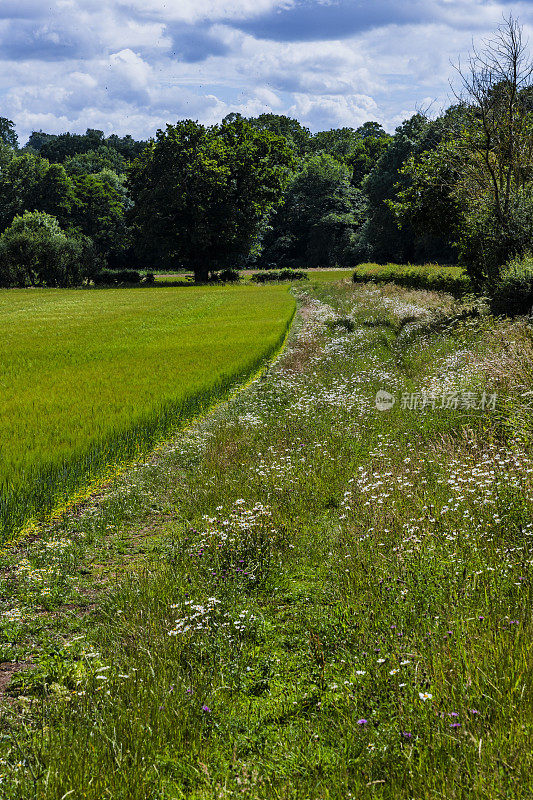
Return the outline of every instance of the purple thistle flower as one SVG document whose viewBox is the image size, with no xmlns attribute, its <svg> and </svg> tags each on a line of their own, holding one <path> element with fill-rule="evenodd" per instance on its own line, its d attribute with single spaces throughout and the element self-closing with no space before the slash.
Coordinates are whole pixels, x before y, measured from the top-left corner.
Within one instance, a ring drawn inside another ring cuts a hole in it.
<svg viewBox="0 0 533 800">
<path fill-rule="evenodd" d="M 357 722 L 358 725 L 363 725 L 367 724 L 367 720 L 365 719 L 359 719 Z"/>
</svg>

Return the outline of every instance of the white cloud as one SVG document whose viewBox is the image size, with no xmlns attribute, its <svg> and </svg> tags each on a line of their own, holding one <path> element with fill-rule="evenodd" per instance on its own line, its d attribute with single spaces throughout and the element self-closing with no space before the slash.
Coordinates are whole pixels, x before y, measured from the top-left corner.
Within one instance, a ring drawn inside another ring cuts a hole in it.
<svg viewBox="0 0 533 800">
<path fill-rule="evenodd" d="M 453 73 L 450 63 L 469 50 L 472 37 L 489 36 L 504 13 L 513 10 L 525 23 L 533 22 L 532 4 L 471 0 L 406 0 L 400 5 L 388 0 L 357 4 L 359 30 L 354 30 L 354 4 L 352 0 L 130 0 L 50 0 L 46 4 L 32 0 L 0 0 L 0 114 L 15 120 L 22 141 L 34 129 L 83 131 L 88 126 L 147 138 L 167 122 L 189 116 L 211 125 L 233 110 L 250 116 L 267 111 L 292 114 L 314 130 L 339 125 L 357 126 L 369 118 L 380 121 L 390 130 L 419 107 L 433 106 L 438 111 L 452 101 L 448 82 Z M 335 35 L 328 39 L 328 26 L 318 32 L 309 26 L 314 41 L 306 41 L 298 30 L 294 40 L 259 39 L 241 20 L 282 19 L 287 9 L 312 15 L 318 9 L 337 14 Z M 341 11 L 352 24 L 344 31 L 339 23 Z"/>
<path fill-rule="evenodd" d="M 378 121 L 380 115 L 378 106 L 374 98 L 364 95 L 321 95 L 317 97 L 303 94 L 296 94 L 294 98 L 294 104 L 289 110 L 289 115 L 295 117 L 304 124 L 314 129 L 321 128 L 326 129 L 338 127 L 357 127 L 370 119 Z"/>
</svg>

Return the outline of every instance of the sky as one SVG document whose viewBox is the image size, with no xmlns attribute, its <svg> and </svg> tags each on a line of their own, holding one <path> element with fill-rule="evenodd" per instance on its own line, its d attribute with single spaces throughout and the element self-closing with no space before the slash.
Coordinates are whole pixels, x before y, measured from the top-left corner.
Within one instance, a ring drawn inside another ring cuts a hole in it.
<svg viewBox="0 0 533 800">
<path fill-rule="evenodd" d="M 473 43 L 491 36 L 504 16 L 513 13 L 529 34 L 533 34 L 533 0 L 518 2 L 487 0 L 128 0 L 0 0 L 0 115 L 14 121 L 22 145 L 33 130 L 84 132 L 87 127 L 146 139 L 168 123 L 189 117 L 211 125 L 233 111 L 252 117 L 264 112 L 291 115 L 314 131 L 344 126 L 356 127 L 368 120 L 378 120 L 389 132 L 419 109 L 436 114 L 452 102 L 453 63 L 467 55 Z"/>
</svg>

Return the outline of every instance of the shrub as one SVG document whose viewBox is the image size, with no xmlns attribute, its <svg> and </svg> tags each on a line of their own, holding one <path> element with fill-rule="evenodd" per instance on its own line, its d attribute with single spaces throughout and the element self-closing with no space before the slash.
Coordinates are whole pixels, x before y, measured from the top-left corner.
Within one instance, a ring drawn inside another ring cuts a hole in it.
<svg viewBox="0 0 533 800">
<path fill-rule="evenodd" d="M 496 314 L 521 315 L 531 313 L 533 305 L 533 256 L 529 255 L 523 258 L 511 261 L 503 270 L 491 293 L 490 301 L 491 311 Z"/>
<path fill-rule="evenodd" d="M 56 218 L 43 212 L 26 212 L 21 216 L 16 216 L 11 224 L 0 237 L 0 286 L 46 286 L 67 287 L 81 284 L 97 272 L 99 263 L 92 241 L 87 237 L 69 234 L 62 230 Z"/>
<path fill-rule="evenodd" d="M 306 272 L 302 271 L 288 269 L 284 269 L 279 271 L 271 271 L 273 270 L 259 272 L 252 275 L 251 279 L 253 282 L 262 283 L 277 281 L 290 281 L 307 279 L 308 275 Z"/>
<path fill-rule="evenodd" d="M 140 273 L 135 270 L 129 270 L 125 269 L 121 270 L 106 270 L 104 269 L 94 276 L 93 280 L 96 285 L 104 285 L 109 286 L 129 284 L 130 285 L 139 285 L 142 281 Z"/>
<path fill-rule="evenodd" d="M 474 212 L 468 215 L 461 230 L 459 246 L 460 259 L 476 290 L 493 296 L 502 273 L 502 265 L 510 263 L 511 259 L 520 259 L 526 254 L 533 238 L 533 198 L 527 194 L 513 199 L 504 225 L 496 218 L 492 207 L 482 200 L 478 203 Z"/>
<path fill-rule="evenodd" d="M 210 281 L 213 282 L 236 282 L 240 280 L 240 275 L 239 270 L 228 268 L 217 271 L 211 272 Z"/>
<path fill-rule="evenodd" d="M 470 279 L 459 268 L 447 267 L 436 265 L 411 266 L 363 264 L 358 267 L 353 275 L 353 282 L 359 282 L 372 281 L 382 283 L 394 283 L 408 288 L 432 291 L 443 291 L 458 296 L 472 292 L 472 285 Z"/>
</svg>

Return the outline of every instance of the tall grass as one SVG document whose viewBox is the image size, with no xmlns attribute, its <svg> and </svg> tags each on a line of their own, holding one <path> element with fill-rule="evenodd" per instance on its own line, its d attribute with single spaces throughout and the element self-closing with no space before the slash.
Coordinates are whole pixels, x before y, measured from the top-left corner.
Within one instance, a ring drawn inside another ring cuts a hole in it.
<svg viewBox="0 0 533 800">
<path fill-rule="evenodd" d="M 285 335 L 295 304 L 284 288 L 197 288 L 117 289 L 73 292 L 58 290 L 6 291 L 0 293 L 0 316 L 3 334 L 0 343 L 0 541 L 32 517 L 43 514 L 64 503 L 77 489 L 152 447 L 165 433 L 196 415 L 254 370 L 278 348 Z"/>
</svg>

